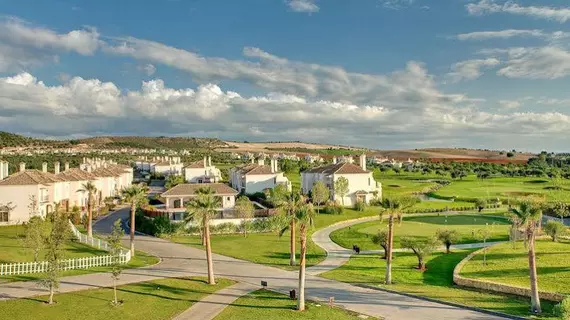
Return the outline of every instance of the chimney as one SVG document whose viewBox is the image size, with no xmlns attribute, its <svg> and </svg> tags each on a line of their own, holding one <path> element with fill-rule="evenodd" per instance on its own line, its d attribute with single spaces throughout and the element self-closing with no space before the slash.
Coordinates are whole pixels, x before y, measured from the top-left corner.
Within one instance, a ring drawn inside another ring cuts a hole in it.
<svg viewBox="0 0 570 320">
<path fill-rule="evenodd" d="M 251 158 L 251 163 L 254 164 L 255 162 L 255 160 L 252 156 Z"/>
<path fill-rule="evenodd" d="M 363 153 L 360 157 L 360 166 L 364 171 L 368 170 L 366 168 L 366 155 L 364 154 Z"/>
<path fill-rule="evenodd" d="M 275 173 L 276 172 L 275 168 L 275 164 L 276 160 L 273 158 L 272 157 L 270 161 L 271 167 L 271 173 Z"/>
<path fill-rule="evenodd" d="M 86 157 L 83 157 L 82 163 L 85 164 L 87 161 Z"/>
<path fill-rule="evenodd" d="M 258 160 L 258 165 L 263 166 L 265 163 L 265 159 L 262 157 L 261 156 Z"/>
<path fill-rule="evenodd" d="M 43 162 L 42 165 L 42 172 L 46 173 L 47 172 L 47 168 L 48 166 L 47 162 Z"/>
<path fill-rule="evenodd" d="M 65 168 L 65 171 L 68 171 L 69 169 L 69 162 L 65 162 L 65 166 L 64 164 Z"/>
<path fill-rule="evenodd" d="M 91 173 L 92 171 L 92 167 L 91 166 L 87 166 L 87 172 Z"/>
<path fill-rule="evenodd" d="M 20 169 L 19 167 L 20 172 L 24 172 L 26 169 L 26 164 L 24 162 L 20 162 L 20 165 L 19 163 Z"/>
<path fill-rule="evenodd" d="M 6 165 L 4 161 L 0 161 L 0 180 L 2 180 L 8 175 L 5 175 L 5 165 Z"/>
<path fill-rule="evenodd" d="M 59 162 L 55 162 L 54 165 L 54 172 L 55 174 L 59 174 L 60 172 L 60 164 Z"/>
<path fill-rule="evenodd" d="M 212 166 L 212 161 L 211 156 L 208 156 L 208 166 L 212 167 L 210 166 Z"/>
<path fill-rule="evenodd" d="M 337 164 L 337 158 L 335 157 L 334 156 L 332 160 L 333 164 Z"/>
<path fill-rule="evenodd" d="M 207 161 L 208 157 L 206 156 L 205 155 L 203 160 L 204 166 L 204 168 L 206 168 L 208 163 Z"/>
</svg>

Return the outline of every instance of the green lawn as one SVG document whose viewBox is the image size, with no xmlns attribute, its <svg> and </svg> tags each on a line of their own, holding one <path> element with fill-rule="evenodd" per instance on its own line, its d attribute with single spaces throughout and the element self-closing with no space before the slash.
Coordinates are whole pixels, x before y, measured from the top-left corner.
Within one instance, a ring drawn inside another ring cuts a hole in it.
<svg viewBox="0 0 570 320">
<path fill-rule="evenodd" d="M 301 191 L 301 174 L 299 173 L 288 173 L 284 175 L 288 178 L 292 185 L 292 190 L 295 191 Z"/>
<path fill-rule="evenodd" d="M 46 297 L 39 297 L 4 301 L 0 301 L 0 313 L 3 319 L 19 320 L 30 319 L 38 320 L 65 319 L 73 320 L 78 319 L 91 320 L 89 319 L 156 320 L 171 319 L 185 310 L 204 297 L 216 291 L 233 284 L 231 280 L 217 279 L 218 284 L 214 286 L 208 285 L 203 278 L 192 278 L 188 279 L 164 279 L 127 285 L 118 288 L 118 298 L 124 302 L 119 306 L 112 306 L 113 291 L 111 288 L 95 289 L 55 295 L 56 305 L 45 305 Z"/>
<path fill-rule="evenodd" d="M 528 257 L 527 252 L 522 243 L 517 243 L 514 250 L 511 243 L 500 244 L 487 249 L 487 265 L 483 265 L 483 254 L 478 254 L 466 264 L 462 270 L 461 275 L 470 278 L 474 278 L 487 280 L 524 287 L 529 287 Z M 570 242 L 561 242 L 557 243 L 546 240 L 541 240 L 536 243 L 538 280 L 540 290 L 565 294 L 570 294 Z"/>
<path fill-rule="evenodd" d="M 383 173 L 375 169 L 374 174 L 375 180 L 382 183 L 383 196 L 389 197 L 415 193 L 426 193 L 431 188 L 438 184 L 428 180 L 425 176 L 409 174 L 393 174 Z"/>
<path fill-rule="evenodd" d="M 545 195 L 547 200 L 559 200 L 570 201 L 570 183 L 565 180 L 562 190 L 556 190 L 551 179 L 545 178 L 536 178 L 524 177 L 479 179 L 474 176 L 470 176 L 460 180 L 455 180 L 450 184 L 436 191 L 437 195 L 448 197 L 456 196 L 466 198 L 502 198 L 506 199 L 532 195 Z"/>
<path fill-rule="evenodd" d="M 33 251 L 23 245 L 24 227 L 20 225 L 18 226 L 6 226 L 0 227 L 0 263 L 27 262 L 33 261 Z M 71 258 L 85 257 L 108 254 L 106 251 L 97 249 L 75 241 L 68 241 L 64 247 L 66 259 Z M 157 263 L 159 259 L 138 251 L 134 258 L 124 267 L 129 268 L 140 267 Z M 39 280 L 44 274 L 25 274 L 23 275 L 0 276 L 0 283 L 15 281 Z M 64 276 L 78 275 L 90 273 L 110 271 L 110 267 L 96 267 L 96 268 L 72 270 L 63 272 Z M 40 260 L 43 260 L 43 251 L 40 255 Z"/>
<path fill-rule="evenodd" d="M 478 230 L 484 227 L 488 224 L 493 236 L 487 241 L 494 241 L 509 240 L 509 223 L 505 218 L 481 215 L 451 215 L 447 216 L 443 214 L 439 216 L 405 216 L 404 220 L 401 225 L 396 224 L 394 242 L 396 248 L 400 246 L 399 239 L 403 236 L 426 237 L 435 235 L 437 229 L 455 229 L 461 234 L 461 240 L 457 243 L 468 243 L 481 242 L 476 237 Z M 351 248 L 356 244 L 363 250 L 382 249 L 371 242 L 372 236 L 382 229 L 387 227 L 387 218 L 385 217 L 384 221 L 375 221 L 367 222 L 356 225 L 335 231 L 331 235 L 331 239 L 336 243 L 346 248 Z"/>
<path fill-rule="evenodd" d="M 454 208 L 460 208 L 465 207 L 474 208 L 475 204 L 471 202 L 459 201 L 422 201 L 413 206 L 413 210 L 432 209 L 443 209 L 447 208 L 452 211 Z"/>
<path fill-rule="evenodd" d="M 212 235 L 212 250 L 216 253 L 262 264 L 283 268 L 289 270 L 295 270 L 299 267 L 293 267 L 289 266 L 289 231 L 280 238 L 274 233 L 249 234 L 246 238 L 241 235 Z M 350 209 L 346 209 L 343 215 L 337 215 L 319 214 L 314 221 L 314 227 L 310 232 L 308 236 L 307 253 L 307 266 L 314 265 L 322 261 L 326 258 L 326 252 L 321 248 L 314 244 L 311 238 L 312 233 L 317 230 L 337 222 L 377 214 L 378 208 L 367 208 L 364 212 L 360 212 Z M 198 248 L 202 248 L 199 236 L 174 236 L 170 240 L 176 242 L 193 246 Z M 297 240 L 297 251 L 299 255 L 299 246 Z"/>
<path fill-rule="evenodd" d="M 337 319 L 358 319 L 357 315 L 351 312 L 337 308 L 331 308 L 326 304 L 322 304 L 306 301 L 306 310 L 303 312 L 296 311 L 296 301 L 290 299 L 284 295 L 265 290 L 258 290 L 239 299 L 226 308 L 214 319 L 217 320 L 232 320 L 265 319 L 277 320 L 298 319 L 324 320 Z"/>
<path fill-rule="evenodd" d="M 417 265 L 417 258 L 411 253 L 395 253 L 393 263 L 393 278 L 394 284 L 387 286 L 383 284 L 385 271 L 385 260 L 380 259 L 378 255 L 357 255 L 352 257 L 348 263 L 339 268 L 320 275 L 327 278 L 350 283 L 384 287 L 397 291 L 440 300 L 507 313 L 520 316 L 529 316 L 530 304 L 530 299 L 482 292 L 459 288 L 453 285 L 452 276 L 454 267 L 471 252 L 464 250 L 447 254 L 439 252 L 432 255 L 427 262 L 427 271 L 423 272 L 414 269 Z M 543 301 L 543 310 L 545 314 L 539 319 L 553 319 L 552 314 L 553 304 Z"/>
</svg>

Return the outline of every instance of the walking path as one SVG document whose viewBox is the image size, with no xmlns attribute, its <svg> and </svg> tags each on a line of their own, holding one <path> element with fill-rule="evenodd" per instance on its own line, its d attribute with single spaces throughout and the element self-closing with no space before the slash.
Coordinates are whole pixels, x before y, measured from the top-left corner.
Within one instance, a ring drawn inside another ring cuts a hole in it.
<svg viewBox="0 0 570 320">
<path fill-rule="evenodd" d="M 306 279 L 306 298 L 310 300 L 327 301 L 334 296 L 335 303 L 352 311 L 372 316 L 398 320 L 413 319 L 425 320 L 437 318 L 438 320 L 457 319 L 503 319 L 500 317 L 402 295 L 354 286 L 349 284 L 322 278 L 309 274 Z M 161 258 L 161 262 L 156 265 L 138 269 L 124 270 L 120 284 L 152 280 L 158 278 L 188 276 L 206 276 L 207 269 L 204 251 L 191 247 L 148 236 L 136 236 L 136 248 Z M 261 288 L 260 281 L 267 281 L 270 290 L 286 294 L 292 289 L 296 289 L 298 284 L 298 273 L 257 264 L 216 254 L 213 255 L 215 273 L 217 277 L 227 278 L 246 285 L 246 289 L 234 289 L 246 293 L 248 284 L 252 288 Z M 77 291 L 92 288 L 112 286 L 112 279 L 108 273 L 98 273 L 80 276 L 61 278 L 61 292 Z M 0 286 L 3 299 L 12 298 L 28 297 L 46 294 L 45 290 L 37 287 L 28 282 L 14 282 Z M 128 209 L 122 209 L 99 221 L 95 226 L 96 233 L 108 231 L 114 219 L 128 217 Z M 209 301 L 219 301 L 220 297 L 211 296 Z M 206 301 L 200 305 L 208 305 Z M 232 299 L 238 294 L 232 294 Z"/>
</svg>

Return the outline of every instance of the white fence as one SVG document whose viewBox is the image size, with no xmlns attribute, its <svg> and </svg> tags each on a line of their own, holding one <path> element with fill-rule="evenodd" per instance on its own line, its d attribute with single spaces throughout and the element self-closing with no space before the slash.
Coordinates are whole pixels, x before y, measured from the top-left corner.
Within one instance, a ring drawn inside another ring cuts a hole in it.
<svg viewBox="0 0 570 320">
<path fill-rule="evenodd" d="M 122 250 L 118 256 L 108 255 L 95 256 L 62 260 L 61 262 L 60 269 L 62 270 L 85 269 L 94 267 L 111 265 L 117 262 L 123 264 L 129 263 L 132 254 L 127 250 Z M 40 261 L 38 262 L 29 262 L 5 264 L 0 264 L 0 276 L 7 275 L 15 275 L 46 272 L 48 268 L 48 261 Z M 70 222 L 72 232 L 79 242 L 90 245 L 96 248 L 109 251 L 110 245 L 105 241 L 100 239 L 89 237 L 83 234 Z"/>
</svg>

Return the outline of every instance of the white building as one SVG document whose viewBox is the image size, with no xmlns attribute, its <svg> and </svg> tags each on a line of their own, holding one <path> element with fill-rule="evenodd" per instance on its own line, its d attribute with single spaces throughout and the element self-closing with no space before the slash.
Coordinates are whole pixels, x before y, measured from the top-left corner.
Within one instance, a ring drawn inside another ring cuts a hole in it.
<svg viewBox="0 0 570 320">
<path fill-rule="evenodd" d="M 337 162 L 332 164 L 311 169 L 301 173 L 302 187 L 302 194 L 308 194 L 316 181 L 321 181 L 330 189 L 331 199 L 342 203 L 343 199 L 339 195 L 335 194 L 334 185 L 337 180 L 342 177 L 346 178 L 349 182 L 348 189 L 348 193 L 344 196 L 344 202 L 345 206 L 352 206 L 359 200 L 368 203 L 376 197 L 381 198 L 382 194 L 381 184 L 374 180 L 372 172 L 366 170 L 366 155 L 360 156 L 360 166 L 346 162 Z"/>
<path fill-rule="evenodd" d="M 166 202 L 165 206 L 167 211 L 174 212 L 184 212 L 187 204 L 190 201 L 195 197 L 198 190 L 202 188 L 210 188 L 214 191 L 214 195 L 221 197 L 222 205 L 218 210 L 230 210 L 234 208 L 235 204 L 235 199 L 239 192 L 225 184 L 217 183 L 208 183 L 206 184 L 180 184 L 170 189 L 162 194 L 161 197 L 165 198 Z"/>
<path fill-rule="evenodd" d="M 63 209 L 69 211 L 75 206 L 85 209 L 87 202 L 87 194 L 83 192 L 77 192 L 89 181 L 93 182 L 97 188 L 96 202 L 98 202 L 107 197 L 115 195 L 123 188 L 129 186 L 132 182 L 132 168 L 97 159 L 82 163 L 84 170 L 77 168 L 70 169 L 69 164 L 65 163 L 65 169 L 61 172 L 59 162 L 54 163 L 54 173 L 48 172 L 48 163 L 43 163 L 42 170 L 27 170 L 24 162 L 20 164 L 19 172 L 8 176 L 0 181 L 0 207 L 10 203 L 15 207 L 8 214 L 0 212 L 0 224 L 17 224 L 25 222 L 33 215 L 39 215 L 44 216 L 55 209 L 55 205 L 59 204 Z M 31 209 L 32 199 L 37 203 Z M 1 168 L 6 168 L 5 163 Z"/>
<path fill-rule="evenodd" d="M 285 177 L 283 172 L 279 172 L 278 167 L 277 159 L 272 159 L 269 166 L 265 165 L 265 159 L 259 159 L 257 163 L 247 164 L 232 168 L 230 171 L 230 183 L 232 187 L 240 192 L 251 194 L 259 192 L 262 192 L 267 189 L 273 189 L 276 185 L 281 184 L 285 185 L 289 191 L 291 188 L 291 182 Z"/>
<path fill-rule="evenodd" d="M 154 164 L 154 167 L 151 168 L 151 172 L 165 176 L 174 175 L 183 175 L 183 170 L 184 166 L 181 162 L 179 157 L 163 157 L 163 160 Z"/>
<path fill-rule="evenodd" d="M 201 160 L 192 163 L 184 168 L 185 181 L 189 183 L 219 183 L 222 179 L 221 171 L 212 165 L 211 157 L 209 156 Z"/>
</svg>

